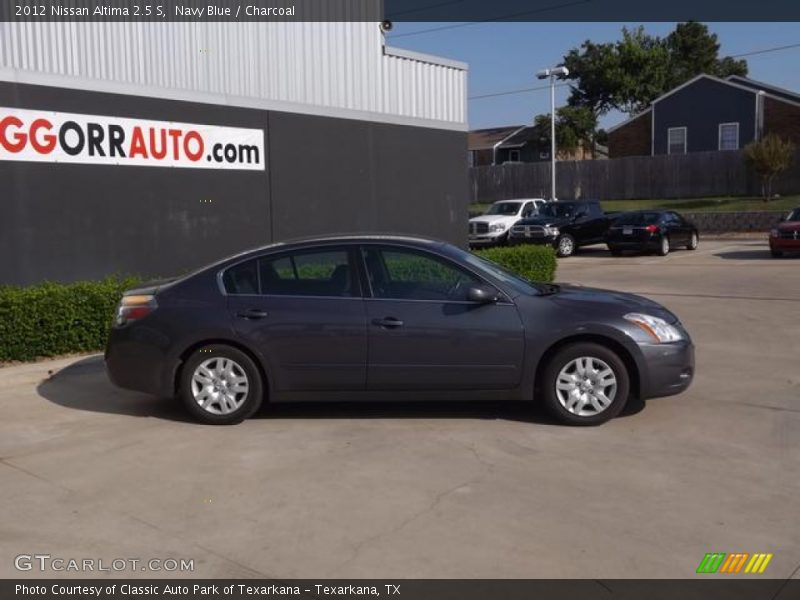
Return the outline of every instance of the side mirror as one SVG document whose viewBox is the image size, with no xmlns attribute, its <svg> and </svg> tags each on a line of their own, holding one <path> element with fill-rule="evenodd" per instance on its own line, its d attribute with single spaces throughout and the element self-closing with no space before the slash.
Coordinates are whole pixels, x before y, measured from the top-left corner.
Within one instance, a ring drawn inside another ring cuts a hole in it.
<svg viewBox="0 0 800 600">
<path fill-rule="evenodd" d="M 491 286 L 485 285 L 472 285 L 467 291 L 467 301 L 483 304 L 493 303 L 499 301 L 499 292 Z"/>
</svg>

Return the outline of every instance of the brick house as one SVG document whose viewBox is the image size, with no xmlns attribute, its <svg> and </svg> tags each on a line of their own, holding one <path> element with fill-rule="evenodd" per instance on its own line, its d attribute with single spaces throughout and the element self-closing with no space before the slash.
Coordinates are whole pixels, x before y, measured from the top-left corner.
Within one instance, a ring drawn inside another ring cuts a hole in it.
<svg viewBox="0 0 800 600">
<path fill-rule="evenodd" d="M 740 76 L 731 76 L 726 79 L 701 74 L 654 100 L 649 108 L 608 130 L 609 158 L 740 149 L 752 141 L 774 132 L 800 146 L 800 94 Z"/>
</svg>

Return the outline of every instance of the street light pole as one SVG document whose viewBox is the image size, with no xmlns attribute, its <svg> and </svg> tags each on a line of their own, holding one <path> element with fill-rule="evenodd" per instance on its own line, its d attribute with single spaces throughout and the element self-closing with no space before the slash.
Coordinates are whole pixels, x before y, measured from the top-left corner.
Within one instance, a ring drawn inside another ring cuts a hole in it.
<svg viewBox="0 0 800 600">
<path fill-rule="evenodd" d="M 538 79 L 550 79 L 551 115 L 551 150 L 550 154 L 551 162 L 551 201 L 557 201 L 556 192 L 556 154 L 555 103 L 555 82 L 558 77 L 565 77 L 569 75 L 569 70 L 565 67 L 561 66 L 542 70 L 536 73 Z"/>
</svg>

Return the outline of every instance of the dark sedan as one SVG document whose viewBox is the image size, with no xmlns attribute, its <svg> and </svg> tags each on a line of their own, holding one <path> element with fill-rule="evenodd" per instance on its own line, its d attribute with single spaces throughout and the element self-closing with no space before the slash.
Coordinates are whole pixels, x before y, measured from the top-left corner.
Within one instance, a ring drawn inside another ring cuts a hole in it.
<svg viewBox="0 0 800 600">
<path fill-rule="evenodd" d="M 599 424 L 619 414 L 630 396 L 645 398 L 682 393 L 691 383 L 694 366 L 693 342 L 677 318 L 660 304 L 635 295 L 573 286 L 529 282 L 473 254 L 441 242 L 402 237 L 335 237 L 269 246 L 231 257 L 178 280 L 128 291 L 122 299 L 106 350 L 106 365 L 112 381 L 119 386 L 162 396 L 178 395 L 196 418 L 210 424 L 236 423 L 254 414 L 263 401 L 312 400 L 471 399 L 540 400 L 559 421 L 572 424 Z"/>
<path fill-rule="evenodd" d="M 697 228 L 690 222 L 676 212 L 664 210 L 628 211 L 617 216 L 606 233 L 605 242 L 613 255 L 621 255 L 623 251 L 654 252 L 662 256 L 667 255 L 672 249 L 683 248 L 694 250 L 698 247 L 699 235 Z"/>
</svg>

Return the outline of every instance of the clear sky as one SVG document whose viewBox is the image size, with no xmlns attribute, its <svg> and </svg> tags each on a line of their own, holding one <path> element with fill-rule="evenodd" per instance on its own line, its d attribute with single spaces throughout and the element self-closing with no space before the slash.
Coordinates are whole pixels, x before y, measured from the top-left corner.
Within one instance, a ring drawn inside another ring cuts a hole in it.
<svg viewBox="0 0 800 600">
<path fill-rule="evenodd" d="M 469 63 L 468 96 L 480 95 L 542 85 L 533 74 L 538 70 L 558 63 L 570 48 L 578 46 L 588 38 L 597 43 L 619 39 L 622 26 L 636 27 L 641 23 L 477 23 L 415 35 L 408 34 L 432 28 L 457 25 L 453 23 L 396 23 L 386 39 L 390 45 L 460 60 Z M 470 129 L 505 125 L 529 124 L 536 114 L 549 112 L 549 90 L 543 90 L 510 95 L 468 100 Z M 708 23 L 710 30 L 717 34 L 721 45 L 720 56 L 739 54 L 786 45 L 800 43 L 800 23 Z M 752 78 L 800 92 L 800 47 L 746 57 Z M 663 36 L 674 29 L 674 23 L 642 23 L 648 32 Z M 608 115 L 600 121 L 602 126 L 608 127 L 622 120 L 623 116 L 617 113 Z M 556 103 L 563 103 L 569 92 L 568 88 L 557 89 Z"/>
</svg>

